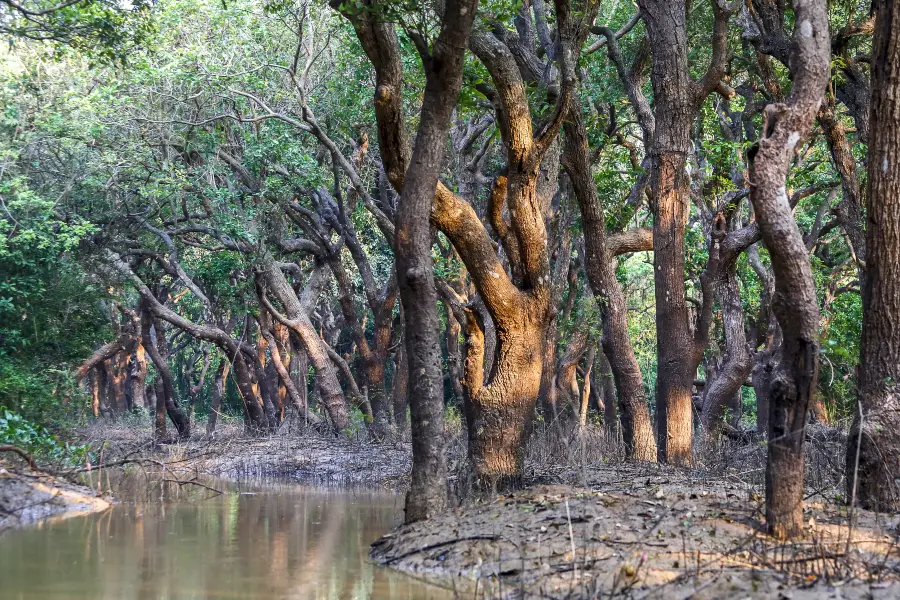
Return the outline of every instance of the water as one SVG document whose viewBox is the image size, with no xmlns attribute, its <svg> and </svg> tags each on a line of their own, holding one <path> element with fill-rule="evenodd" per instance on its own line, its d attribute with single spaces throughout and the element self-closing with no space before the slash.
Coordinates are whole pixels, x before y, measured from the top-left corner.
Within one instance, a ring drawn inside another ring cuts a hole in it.
<svg viewBox="0 0 900 600">
<path fill-rule="evenodd" d="M 45 524 L 0 536 L 0 596 L 1 600 L 74 599 L 108 600 L 279 599 L 343 600 L 396 599 L 441 600 L 454 596 L 449 592 L 368 563 L 368 545 L 395 526 L 402 515 L 403 495 L 371 490 L 341 490 L 280 484 L 240 484 L 204 481 L 229 493 L 217 496 L 197 486 L 143 481 L 127 481 L 111 487 L 123 498 L 139 487 L 144 497 L 140 502 L 124 503 L 104 513 Z"/>
</svg>

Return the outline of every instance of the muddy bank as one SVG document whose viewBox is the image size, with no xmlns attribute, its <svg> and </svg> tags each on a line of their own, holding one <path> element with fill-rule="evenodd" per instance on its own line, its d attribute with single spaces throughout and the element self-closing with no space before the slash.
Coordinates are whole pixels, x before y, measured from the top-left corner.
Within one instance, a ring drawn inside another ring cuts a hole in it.
<svg viewBox="0 0 900 600">
<path fill-rule="evenodd" d="M 14 471 L 0 461 L 0 533 L 11 528 L 33 524 L 47 520 L 73 517 L 106 510 L 110 505 L 110 501 L 100 496 L 89 488 L 71 483 L 45 474 L 29 471 Z"/>
<path fill-rule="evenodd" d="M 592 472 L 594 484 L 583 488 L 541 485 L 490 502 L 451 512 L 442 518 L 403 527 L 373 545 L 372 558 L 379 563 L 476 597 L 569 598 L 621 597 L 638 598 L 900 598 L 900 555 L 897 543 L 898 517 L 878 518 L 870 513 L 857 514 L 851 533 L 846 509 L 823 503 L 809 504 L 807 540 L 785 545 L 765 536 L 760 529 L 762 498 L 737 482 L 702 483 L 681 472 L 621 465 Z"/>
<path fill-rule="evenodd" d="M 131 460 L 148 468 L 163 467 L 178 473 L 196 473 L 229 479 L 276 478 L 280 480 L 320 485 L 351 486 L 365 485 L 397 489 L 406 487 L 411 466 L 411 450 L 408 442 L 397 440 L 375 442 L 362 438 L 338 436 L 311 431 L 283 432 L 270 436 L 249 436 L 239 427 L 224 427 L 212 437 L 196 436 L 190 440 L 156 445 L 149 429 L 128 427 L 95 427 L 82 432 L 81 442 L 106 444 L 105 464 Z"/>
</svg>

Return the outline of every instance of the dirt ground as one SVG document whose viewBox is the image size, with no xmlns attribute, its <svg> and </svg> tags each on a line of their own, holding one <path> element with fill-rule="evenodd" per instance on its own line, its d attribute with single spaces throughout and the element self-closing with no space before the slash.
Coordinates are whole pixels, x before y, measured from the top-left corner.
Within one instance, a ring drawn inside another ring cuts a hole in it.
<svg viewBox="0 0 900 600">
<path fill-rule="evenodd" d="M 766 598 L 900 598 L 900 549 L 897 536 L 898 516 L 880 517 L 866 512 L 855 514 L 851 531 L 847 511 L 832 504 L 814 501 L 807 504 L 807 539 L 782 545 L 760 531 L 762 498 L 748 485 L 733 481 L 700 482 L 691 472 L 646 465 L 619 464 L 588 469 L 588 486 L 539 485 L 493 501 L 453 511 L 444 518 L 406 526 L 373 544 L 372 557 L 376 562 L 458 591 L 461 597 L 544 598 L 663 598 L 667 599 Z"/>
<path fill-rule="evenodd" d="M 110 505 L 110 501 L 102 497 L 91 489 L 45 474 L 25 469 L 13 471 L 0 460 L 0 533 L 10 528 L 32 524 L 50 519 L 67 518 L 106 510 Z"/>
</svg>

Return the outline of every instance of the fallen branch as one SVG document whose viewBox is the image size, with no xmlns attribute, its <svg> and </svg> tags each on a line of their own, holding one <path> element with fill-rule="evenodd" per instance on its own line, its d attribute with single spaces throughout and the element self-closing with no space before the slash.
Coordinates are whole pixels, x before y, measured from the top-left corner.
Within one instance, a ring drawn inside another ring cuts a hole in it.
<svg viewBox="0 0 900 600">
<path fill-rule="evenodd" d="M 24 450 L 14 445 L 2 444 L 0 447 L 0 452 L 10 452 L 18 454 L 22 459 L 26 461 L 31 469 L 37 471 L 41 469 L 38 469 L 34 460 L 31 455 Z"/>
</svg>

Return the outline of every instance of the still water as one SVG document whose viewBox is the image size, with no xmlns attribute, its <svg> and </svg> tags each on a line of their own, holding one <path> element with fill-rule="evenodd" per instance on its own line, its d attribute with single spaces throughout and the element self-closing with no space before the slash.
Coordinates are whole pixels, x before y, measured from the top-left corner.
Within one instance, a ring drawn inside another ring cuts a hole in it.
<svg viewBox="0 0 900 600">
<path fill-rule="evenodd" d="M 331 489 L 280 484 L 205 482 L 228 492 L 218 496 L 197 486 L 143 481 L 143 487 L 152 491 L 138 502 L 123 503 L 102 514 L 76 518 L 11 532 L 0 537 L 0 599 L 5 600 L 68 599 L 88 600 L 297 599 L 325 600 L 414 599 L 452 599 L 453 594 L 368 563 L 368 545 L 395 526 L 402 517 L 403 495 L 383 491 Z M 111 485 L 121 498 L 133 481 Z"/>
</svg>

